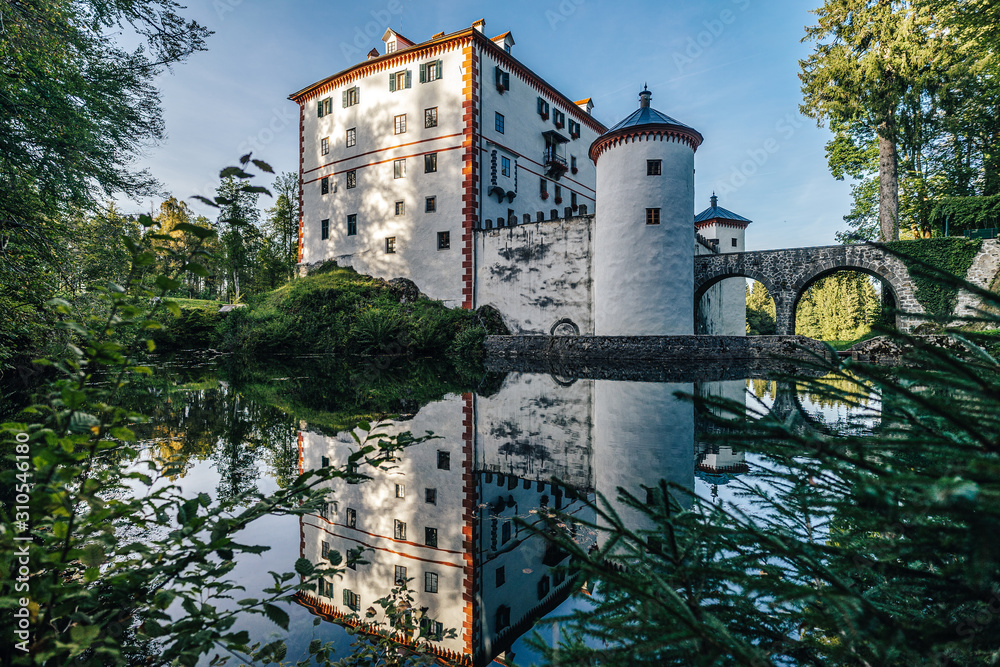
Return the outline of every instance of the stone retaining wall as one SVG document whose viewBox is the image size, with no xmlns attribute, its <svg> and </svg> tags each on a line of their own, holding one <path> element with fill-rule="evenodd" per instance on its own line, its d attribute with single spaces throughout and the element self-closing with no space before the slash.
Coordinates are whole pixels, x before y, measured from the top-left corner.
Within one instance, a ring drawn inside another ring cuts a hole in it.
<svg viewBox="0 0 1000 667">
<path fill-rule="evenodd" d="M 824 343 L 802 336 L 656 336 L 634 337 L 560 336 L 487 336 L 484 349 L 488 358 L 520 358 L 546 360 L 568 359 L 589 360 L 637 360 L 650 361 L 665 360 L 689 362 L 790 359 L 805 360 L 829 357 L 829 349 Z"/>
</svg>

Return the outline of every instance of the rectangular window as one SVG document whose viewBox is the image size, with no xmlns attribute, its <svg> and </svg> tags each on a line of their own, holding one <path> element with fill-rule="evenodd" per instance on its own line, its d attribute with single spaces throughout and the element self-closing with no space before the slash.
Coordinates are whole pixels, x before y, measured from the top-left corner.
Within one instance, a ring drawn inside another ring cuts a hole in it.
<svg viewBox="0 0 1000 667">
<path fill-rule="evenodd" d="M 438 108 L 436 107 L 425 109 L 425 128 L 437 127 L 438 123 Z"/>
<path fill-rule="evenodd" d="M 450 470 L 450 453 L 445 451 L 438 451 L 437 456 L 437 465 L 438 469 L 445 470 Z"/>
<path fill-rule="evenodd" d="M 343 104 L 344 108 L 359 104 L 359 88 L 356 86 L 343 91 Z"/>
<path fill-rule="evenodd" d="M 436 528 L 425 527 L 425 545 L 431 547 L 437 547 L 438 543 L 438 533 Z"/>
<path fill-rule="evenodd" d="M 538 599 L 541 600 L 547 596 L 550 590 L 550 580 L 548 575 L 544 575 L 538 584 Z"/>
<path fill-rule="evenodd" d="M 405 205 L 404 201 L 395 201 L 395 215 L 398 216 L 404 215 L 405 211 Z"/>
<path fill-rule="evenodd" d="M 347 527 L 356 528 L 357 524 L 357 519 L 356 510 L 351 508 L 347 508 L 345 512 L 345 520 Z"/>
<path fill-rule="evenodd" d="M 443 232 L 438 232 L 437 237 L 437 246 L 438 250 L 445 250 L 450 249 L 450 231 L 445 231 Z"/>
<path fill-rule="evenodd" d="M 505 120 L 503 115 L 496 111 L 495 116 L 495 128 L 497 132 L 503 134 L 504 132 L 504 124 Z"/>
<path fill-rule="evenodd" d="M 321 195 L 326 195 L 330 192 L 329 181 L 329 177 L 323 177 L 321 180 Z"/>
<path fill-rule="evenodd" d="M 385 250 L 386 254 L 396 254 L 396 237 L 387 237 L 385 241 Z"/>
<path fill-rule="evenodd" d="M 394 581 L 393 579 L 395 585 L 405 585 L 407 581 L 407 568 L 404 566 L 396 565 L 394 568 Z"/>
<path fill-rule="evenodd" d="M 406 174 L 406 162 L 405 158 L 403 159 L 398 159 L 394 161 L 394 178 L 396 179 L 405 178 Z"/>
<path fill-rule="evenodd" d="M 580 130 L 580 124 L 570 118 L 568 125 L 570 134 L 573 139 L 579 138 L 581 133 Z"/>
<path fill-rule="evenodd" d="M 355 169 L 350 171 L 346 172 L 346 187 L 349 189 L 355 188 L 357 184 L 357 173 Z"/>
<path fill-rule="evenodd" d="M 506 544 L 510 540 L 511 536 L 511 521 L 505 521 L 502 527 L 501 534 L 501 543 Z"/>
<path fill-rule="evenodd" d="M 348 589 L 344 589 L 343 594 L 343 605 L 353 611 L 359 611 L 361 604 L 360 599 L 360 595 L 353 592 Z"/>
<path fill-rule="evenodd" d="M 570 160 L 570 164 L 572 173 L 576 174 L 578 171 L 577 159 L 576 156 L 571 156 Z"/>
<path fill-rule="evenodd" d="M 561 111 L 555 108 L 552 113 L 553 117 L 554 125 L 558 128 L 564 127 L 565 123 L 565 114 Z"/>
<path fill-rule="evenodd" d="M 646 208 L 646 225 L 660 225 L 660 208 Z"/>
<path fill-rule="evenodd" d="M 738 242 L 737 238 L 732 238 L 731 243 L 732 247 L 738 247 Z"/>
<path fill-rule="evenodd" d="M 425 173 L 433 173 L 437 171 L 437 153 L 432 153 L 424 156 L 425 160 Z"/>
<path fill-rule="evenodd" d="M 396 115 L 394 118 L 394 133 L 398 135 L 406 132 L 406 113 L 401 115 Z"/>
<path fill-rule="evenodd" d="M 361 559 L 362 549 L 356 549 L 358 550 L 351 549 L 347 549 L 345 557 L 345 563 L 348 568 L 352 570 L 357 570 L 357 560 Z"/>
<path fill-rule="evenodd" d="M 328 556 L 330 549 L 330 544 L 326 541 L 322 541 L 321 546 L 321 558 L 326 559 Z"/>
<path fill-rule="evenodd" d="M 425 592 L 432 593 L 438 593 L 438 577 L 437 573 L 431 572 L 424 572 L 425 587 Z"/>
<path fill-rule="evenodd" d="M 495 631 L 499 631 L 507 628 L 510 624 L 510 608 L 505 605 L 501 605 L 497 609 L 495 617 Z"/>
<path fill-rule="evenodd" d="M 555 203 L 558 204 L 562 202 L 562 189 L 560 185 L 555 185 L 555 194 L 554 192 L 555 199 Z"/>
<path fill-rule="evenodd" d="M 509 177 L 510 175 L 510 171 L 511 163 L 509 158 L 505 157 L 501 157 L 501 175 Z"/>
<path fill-rule="evenodd" d="M 318 117 L 322 118 L 323 117 L 332 113 L 332 98 L 326 98 L 319 101 L 318 104 Z"/>
<path fill-rule="evenodd" d="M 439 60 L 426 63 L 420 65 L 420 82 L 423 83 L 431 82 L 440 79 L 442 76 L 442 62 Z"/>
<path fill-rule="evenodd" d="M 437 492 L 436 489 L 430 488 L 425 488 L 425 503 L 430 504 L 436 505 Z"/>
<path fill-rule="evenodd" d="M 657 176 L 662 174 L 662 160 L 647 160 L 647 175 L 653 175 Z"/>
<path fill-rule="evenodd" d="M 497 568 L 495 575 L 495 586 L 500 587 L 504 585 L 505 581 L 505 570 L 503 566 Z"/>
<path fill-rule="evenodd" d="M 321 239 L 325 240 L 329 239 L 329 227 L 330 219 L 323 219 L 321 222 Z"/>
<path fill-rule="evenodd" d="M 347 217 L 347 235 L 352 236 L 357 235 L 357 214 L 349 214 Z"/>
<path fill-rule="evenodd" d="M 436 196 L 432 196 L 425 199 L 425 212 L 436 212 Z"/>
<path fill-rule="evenodd" d="M 540 182 L 540 194 L 542 197 L 542 199 L 546 199 L 548 194 L 547 184 L 547 180 L 541 177 Z"/>
<path fill-rule="evenodd" d="M 406 540 L 406 523 L 399 520 L 394 520 L 394 538 L 397 540 Z"/>
<path fill-rule="evenodd" d="M 407 70 L 390 73 L 389 76 L 389 87 L 391 92 L 404 89 L 407 89 L 411 87 L 411 72 Z"/>
<path fill-rule="evenodd" d="M 405 486 L 401 484 L 395 484 L 395 498 L 405 498 Z"/>
<path fill-rule="evenodd" d="M 510 89 L 510 84 L 509 73 L 503 71 L 500 67 L 495 67 L 495 81 L 497 89 L 501 94 L 505 91 Z"/>
<path fill-rule="evenodd" d="M 322 468 L 326 468 L 330 466 L 330 460 L 327 456 L 322 456 L 321 459 L 321 466 Z"/>
<path fill-rule="evenodd" d="M 394 53 L 397 49 L 397 43 L 394 39 L 386 43 L 386 54 Z"/>
<path fill-rule="evenodd" d="M 346 135 L 346 147 L 352 147 L 356 145 L 356 128 L 352 128 L 347 130 Z"/>
<path fill-rule="evenodd" d="M 571 205 L 574 210 L 578 208 L 577 193 L 575 192 L 571 192 Z"/>
<path fill-rule="evenodd" d="M 549 103 L 539 96 L 537 99 L 537 113 L 541 116 L 543 120 L 547 120 L 549 116 L 550 110 Z"/>
<path fill-rule="evenodd" d="M 321 155 L 329 155 L 329 137 L 325 137 L 321 139 Z"/>
</svg>

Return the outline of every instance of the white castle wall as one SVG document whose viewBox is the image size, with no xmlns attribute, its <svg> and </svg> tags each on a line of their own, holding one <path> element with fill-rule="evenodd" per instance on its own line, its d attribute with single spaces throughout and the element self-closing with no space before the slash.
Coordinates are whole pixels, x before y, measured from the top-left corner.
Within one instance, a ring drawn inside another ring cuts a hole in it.
<svg viewBox="0 0 1000 667">
<path fill-rule="evenodd" d="M 721 281 L 707 291 L 697 309 L 700 316 L 696 332 L 708 335 L 733 336 L 746 336 L 746 280 L 742 278 L 732 278 Z M 713 224 L 698 228 L 698 234 L 709 240 L 718 239 L 720 253 L 745 252 L 745 228 Z M 702 247 L 703 252 L 710 252 Z"/>
<path fill-rule="evenodd" d="M 693 248 L 695 243 L 693 201 L 694 151 L 686 143 L 671 140 L 644 139 L 608 148 L 598 159 L 598 190 L 601 194 L 595 233 L 594 288 L 595 334 L 600 335 L 680 335 L 693 333 Z M 648 159 L 662 159 L 662 176 L 646 176 Z M 646 225 L 646 208 L 661 208 L 661 224 Z"/>
<path fill-rule="evenodd" d="M 662 478 L 690 491 L 694 484 L 694 442 L 695 412 L 693 402 L 675 397 L 675 393 L 693 394 L 693 385 L 689 383 L 651 383 L 598 380 L 594 382 L 594 412 L 595 470 L 596 490 L 609 500 L 630 529 L 651 529 L 652 525 L 646 515 L 618 501 L 618 487 L 625 489 L 643 503 L 646 497 L 642 486 L 655 487 Z M 683 507 L 691 505 L 683 496 L 678 496 Z"/>
<path fill-rule="evenodd" d="M 499 61 L 491 50 L 482 50 L 481 55 L 481 83 L 480 94 L 482 113 L 480 128 L 482 136 L 480 163 L 481 182 L 480 189 L 481 210 L 480 221 L 507 219 L 508 210 L 514 210 L 519 225 L 528 213 L 533 221 L 537 220 L 537 212 L 542 212 L 545 219 L 551 219 L 551 209 L 557 209 L 559 218 L 564 217 L 564 208 L 571 205 L 571 193 L 576 192 L 578 205 L 586 205 L 589 213 L 594 213 L 596 194 L 596 168 L 588 156 L 590 146 L 600 134 L 581 122 L 580 138 L 572 139 L 568 127 L 569 119 L 579 120 L 569 113 L 579 109 L 535 88 L 530 80 L 523 78 Z M 541 199 L 540 182 L 546 172 L 543 163 L 545 144 L 543 132 L 552 130 L 571 140 L 561 148 L 569 164 L 571 156 L 577 157 L 578 174 L 567 172 L 560 180 L 548 182 L 548 199 Z M 495 151 L 496 157 L 497 186 L 518 193 L 513 203 L 488 196 L 492 184 L 492 162 Z M 495 84 L 495 69 L 498 65 L 510 74 L 510 89 L 500 93 Z M 537 112 L 537 99 L 541 95 L 550 105 L 549 118 L 544 120 Z M 512 160 L 512 172 L 508 178 L 500 173 L 501 158 L 505 156 Z M 566 115 L 566 122 L 562 128 L 555 127 L 553 112 L 558 109 Z M 504 116 L 505 128 L 502 134 L 496 130 L 496 112 Z M 555 202 L 555 184 L 562 188 L 563 203 Z M 517 166 L 515 186 L 514 160 Z"/>
<path fill-rule="evenodd" d="M 478 306 L 491 305 L 503 314 L 506 325 L 516 334 L 551 334 L 558 323 L 568 320 L 572 325 L 560 325 L 555 333 L 593 334 L 592 299 L 593 216 L 588 216 L 488 231 L 477 231 L 474 235 L 476 263 L 475 302 Z"/>
<path fill-rule="evenodd" d="M 389 423 L 379 430 L 393 435 L 408 430 L 418 436 L 429 430 L 441 437 L 404 449 L 391 469 L 358 468 L 360 472 L 373 476 L 372 480 L 354 485 L 338 480 L 330 483 L 330 502 L 337 504 L 327 520 L 314 514 L 303 518 L 304 557 L 319 563 L 324 541 L 342 554 L 362 546 L 369 548 L 364 557 L 371 563 L 344 572 L 343 577 L 332 580 L 333 595 L 323 599 L 343 612 L 350 613 L 343 604 L 344 588 L 361 595 L 361 614 L 394 587 L 394 565 L 406 566 L 416 607 L 428 607 L 428 614 L 448 628 L 463 628 L 464 614 L 463 505 L 465 486 L 463 479 L 463 411 L 466 401 L 454 395 L 423 407 L 412 420 Z M 325 456 L 333 466 L 344 467 L 349 456 L 358 447 L 347 431 L 332 437 L 311 431 L 302 432 L 302 469 L 319 469 Z M 428 571 L 438 573 L 438 593 L 424 592 L 424 573 Z M 441 647 L 460 652 L 470 638 L 460 636 L 440 642 Z M 424 546 L 424 527 L 438 528 L 438 547 Z M 437 451 L 450 452 L 450 471 L 437 468 Z M 406 541 L 394 538 L 394 519 L 406 522 Z M 424 488 L 437 489 L 437 504 L 425 503 Z M 356 511 L 356 528 L 345 525 L 348 507 Z M 395 484 L 404 484 L 404 498 L 395 497 Z"/>
<path fill-rule="evenodd" d="M 459 48 L 395 67 L 390 71 L 411 70 L 411 88 L 390 92 L 388 71 L 378 72 L 319 96 L 332 98 L 332 114 L 318 118 L 315 99 L 305 105 L 303 132 L 303 264 L 312 264 L 331 258 L 362 273 L 386 278 L 403 277 L 415 281 L 424 293 L 454 308 L 462 303 L 461 245 L 463 165 L 461 146 L 464 123 L 462 117 L 464 58 Z M 442 79 L 420 84 L 420 63 L 442 60 Z M 359 86 L 359 104 L 343 108 L 343 89 Z M 437 172 L 424 174 L 424 153 L 437 152 Z M 424 128 L 424 109 L 438 108 L 438 127 Z M 436 238 L 439 231 L 450 231 L 451 249 L 438 251 Z M 394 179 L 394 159 L 406 158 L 406 178 Z M 394 134 L 394 116 L 406 113 L 407 123 L 405 134 Z M 358 235 L 347 236 L 347 215 L 358 215 Z M 346 172 L 357 169 L 357 188 L 346 189 Z M 357 146 L 346 148 L 347 129 L 356 128 Z M 425 197 L 436 196 L 437 212 L 425 213 Z M 396 254 L 385 253 L 385 238 L 396 237 Z M 322 219 L 330 219 L 330 239 L 321 240 Z M 330 193 L 322 196 L 320 178 L 331 176 Z M 330 137 L 330 154 L 321 156 L 321 138 Z M 405 215 L 395 216 L 395 201 L 404 201 Z"/>
<path fill-rule="evenodd" d="M 492 397 L 476 397 L 476 469 L 516 476 L 523 479 L 547 482 L 554 476 L 577 488 L 585 489 L 593 487 L 591 475 L 592 429 L 591 419 L 593 381 L 578 380 L 569 386 L 559 386 L 553 377 L 546 375 L 511 375 L 507 377 L 500 391 Z"/>
</svg>

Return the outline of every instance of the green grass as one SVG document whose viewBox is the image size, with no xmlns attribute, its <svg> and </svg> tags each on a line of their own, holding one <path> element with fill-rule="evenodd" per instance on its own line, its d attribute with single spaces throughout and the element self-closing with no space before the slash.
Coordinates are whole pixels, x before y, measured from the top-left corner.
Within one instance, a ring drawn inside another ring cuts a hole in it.
<svg viewBox="0 0 1000 667">
<path fill-rule="evenodd" d="M 849 349 L 859 343 L 881 335 L 880 333 L 873 331 L 869 331 L 868 333 L 858 338 L 851 340 L 830 340 L 824 341 L 838 351 L 844 351 Z"/>
<path fill-rule="evenodd" d="M 183 309 L 188 309 L 211 310 L 217 311 L 224 304 L 221 301 L 183 298 L 171 298 L 171 300 L 175 302 Z"/>
</svg>

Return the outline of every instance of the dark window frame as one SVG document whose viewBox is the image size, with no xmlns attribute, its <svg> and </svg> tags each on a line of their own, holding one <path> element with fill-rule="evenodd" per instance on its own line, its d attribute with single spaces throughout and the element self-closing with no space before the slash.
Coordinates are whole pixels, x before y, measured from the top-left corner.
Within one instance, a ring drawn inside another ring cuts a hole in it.
<svg viewBox="0 0 1000 667">
<path fill-rule="evenodd" d="M 386 237 L 385 242 L 385 254 L 396 254 L 396 237 L 394 236 L 392 237 Z"/>
<path fill-rule="evenodd" d="M 437 250 L 446 250 L 450 249 L 450 231 L 439 231 L 437 234 Z"/>
<path fill-rule="evenodd" d="M 357 214 L 348 214 L 347 219 L 347 236 L 357 236 Z"/>
<path fill-rule="evenodd" d="M 660 225 L 660 216 L 661 208 L 646 208 L 646 225 Z"/>
<path fill-rule="evenodd" d="M 357 142 L 357 136 L 356 128 L 350 128 L 346 130 L 346 147 L 354 147 Z"/>
<path fill-rule="evenodd" d="M 425 161 L 425 173 L 436 173 L 438 169 L 438 164 L 437 153 L 429 153 L 424 155 Z"/>
<path fill-rule="evenodd" d="M 425 128 L 430 128 L 438 126 L 438 107 L 433 107 L 425 109 Z"/>
<path fill-rule="evenodd" d="M 321 240 L 328 240 L 330 236 L 330 219 L 322 219 L 321 222 Z"/>
<path fill-rule="evenodd" d="M 429 196 L 425 198 L 425 213 L 431 213 L 437 211 L 436 204 L 436 196 Z"/>
<path fill-rule="evenodd" d="M 504 134 L 505 122 L 505 116 L 497 111 L 495 114 L 495 129 L 499 134 Z"/>
<path fill-rule="evenodd" d="M 647 162 L 647 175 L 654 176 L 658 176 L 662 175 L 662 160 L 656 159 L 648 159 Z"/>
</svg>

